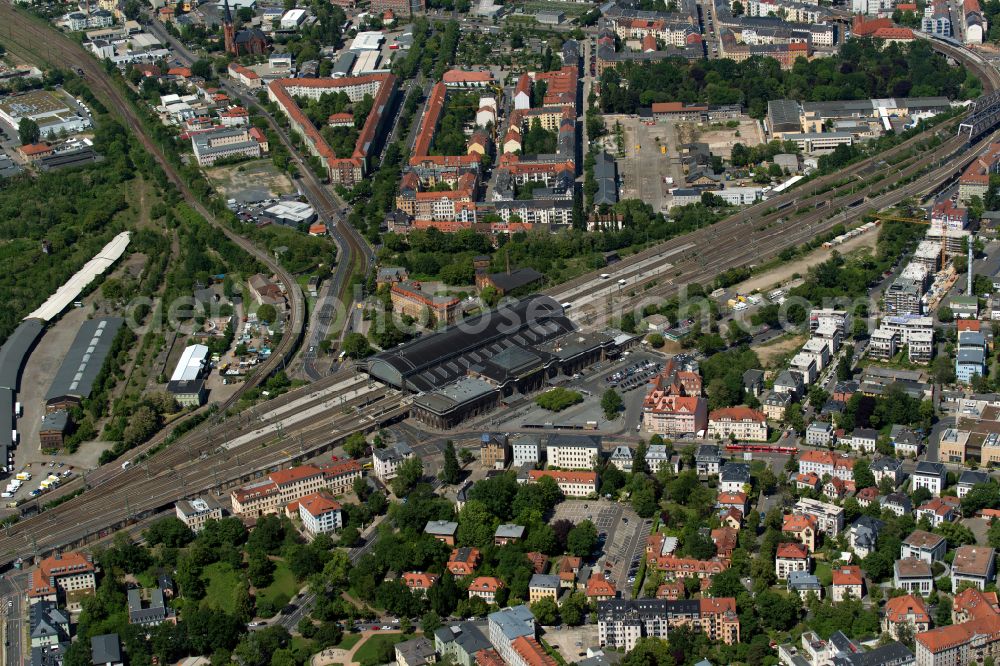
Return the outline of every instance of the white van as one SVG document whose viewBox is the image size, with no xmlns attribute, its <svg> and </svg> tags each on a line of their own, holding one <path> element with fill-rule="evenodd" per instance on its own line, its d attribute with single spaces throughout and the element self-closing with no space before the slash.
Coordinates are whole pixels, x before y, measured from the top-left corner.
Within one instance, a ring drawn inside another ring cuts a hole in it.
<svg viewBox="0 0 1000 666">
<path fill-rule="evenodd" d="M 126 470 L 131 467 L 132 464 L 131 461 L 127 461 L 121 464 L 121 466 L 122 470 Z"/>
</svg>

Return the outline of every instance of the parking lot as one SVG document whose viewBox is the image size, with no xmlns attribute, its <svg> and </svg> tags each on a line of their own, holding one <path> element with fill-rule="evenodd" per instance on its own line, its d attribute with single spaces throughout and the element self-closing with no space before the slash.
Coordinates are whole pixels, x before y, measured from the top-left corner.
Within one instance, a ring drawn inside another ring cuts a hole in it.
<svg viewBox="0 0 1000 666">
<path fill-rule="evenodd" d="M 579 377 L 562 382 L 561 386 L 582 393 L 584 401 L 559 412 L 544 410 L 535 404 L 535 393 L 512 405 L 509 411 L 491 414 L 482 421 L 486 427 L 499 428 L 513 431 L 520 430 L 527 424 L 554 423 L 584 425 L 588 422 L 596 422 L 598 431 L 605 434 L 634 433 L 641 418 L 641 410 L 648 383 L 660 370 L 664 361 L 663 355 L 642 348 L 614 360 L 600 362 L 581 372 Z M 622 397 L 624 404 L 624 414 L 611 421 L 606 420 L 600 403 L 602 394 L 610 388 L 614 388 Z M 628 370 L 641 363 L 643 369 Z M 621 372 L 618 382 L 611 378 Z M 623 377 L 627 386 L 623 386 Z"/>
<path fill-rule="evenodd" d="M 605 576 L 614 584 L 624 598 L 630 598 L 632 588 L 645 546 L 645 542 L 651 530 L 651 521 L 642 519 L 627 505 L 602 499 L 593 501 L 567 500 L 557 506 L 552 520 L 566 519 L 577 525 L 584 520 L 591 520 L 597 528 L 602 549 L 596 561 L 598 571 L 607 572 Z"/>
</svg>

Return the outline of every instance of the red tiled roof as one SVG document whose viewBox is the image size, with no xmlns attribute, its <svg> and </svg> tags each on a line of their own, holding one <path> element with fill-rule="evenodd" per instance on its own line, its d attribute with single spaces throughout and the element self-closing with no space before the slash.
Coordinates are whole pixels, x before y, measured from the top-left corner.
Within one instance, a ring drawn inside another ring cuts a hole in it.
<svg viewBox="0 0 1000 666">
<path fill-rule="evenodd" d="M 609 581 L 603 578 L 603 576 L 596 572 L 591 575 L 587 582 L 586 591 L 586 595 L 590 597 L 615 597 L 617 593 L 615 586 Z"/>
<path fill-rule="evenodd" d="M 562 482 L 568 483 L 587 484 L 587 483 L 596 484 L 597 476 L 596 472 L 584 471 L 535 470 L 529 470 L 529 477 L 532 482 L 536 482 L 543 477 L 552 477 L 557 483 Z"/>
<path fill-rule="evenodd" d="M 96 571 L 95 566 L 82 553 L 72 551 L 62 554 L 44 558 L 32 572 L 27 592 L 29 596 L 45 596 L 55 592 L 55 588 L 50 585 L 51 579 L 71 575 Z"/>
<path fill-rule="evenodd" d="M 546 653 L 536 639 L 520 636 L 512 641 L 511 646 L 514 650 L 528 666 L 557 666 L 558 662 Z"/>
<path fill-rule="evenodd" d="M 723 420 L 744 422 L 745 421 L 753 421 L 759 423 L 766 423 L 766 415 L 761 411 L 744 406 L 735 406 L 716 410 L 713 410 L 709 415 L 709 419 L 713 421 Z"/>
<path fill-rule="evenodd" d="M 408 572 L 403 574 L 402 578 L 407 587 L 413 589 L 421 589 L 426 590 L 433 586 L 439 578 L 437 574 L 421 572 Z"/>
<path fill-rule="evenodd" d="M 495 592 L 504 586 L 504 583 L 496 577 L 486 576 L 481 576 L 473 580 L 468 589 L 471 593 L 480 592 Z"/>
<path fill-rule="evenodd" d="M 779 544 L 776 550 L 776 558 L 791 559 L 807 559 L 809 555 L 808 551 L 805 545 L 795 542 L 797 543 L 783 543 Z"/>
<path fill-rule="evenodd" d="M 782 531 L 797 533 L 808 527 L 813 529 L 814 533 L 817 531 L 817 520 L 815 516 L 806 514 L 788 514 L 783 516 L 783 522 Z"/>
<path fill-rule="evenodd" d="M 489 82 L 493 81 L 493 77 L 490 71 L 468 71 L 457 69 L 453 69 L 443 73 L 442 80 L 445 83 L 467 83 Z"/>
<path fill-rule="evenodd" d="M 837 585 L 854 586 L 863 584 L 863 575 L 859 566 L 853 565 L 843 565 L 832 570 L 832 579 L 833 585 Z"/>
<path fill-rule="evenodd" d="M 299 508 L 304 510 L 312 516 L 316 517 L 329 512 L 339 510 L 342 508 L 340 503 L 336 501 L 326 493 L 322 492 L 316 492 L 301 498 L 298 501 Z"/>
<path fill-rule="evenodd" d="M 930 619 L 928 610 L 926 604 L 921 598 L 911 594 L 907 595 L 891 598 L 886 602 L 885 609 L 885 616 L 888 621 L 895 624 L 911 621 L 908 616 L 913 616 L 912 621 L 916 623 L 929 623 Z"/>
</svg>

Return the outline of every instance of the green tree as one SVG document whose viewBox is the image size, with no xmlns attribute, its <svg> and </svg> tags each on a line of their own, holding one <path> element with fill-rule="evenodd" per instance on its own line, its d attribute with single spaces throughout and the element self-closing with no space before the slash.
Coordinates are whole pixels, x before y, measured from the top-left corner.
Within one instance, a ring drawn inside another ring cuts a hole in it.
<svg viewBox="0 0 1000 666">
<path fill-rule="evenodd" d="M 858 489 L 870 487 L 876 485 L 874 474 L 871 472 L 869 463 L 866 459 L 860 458 L 855 461 L 853 470 L 855 484 Z"/>
<path fill-rule="evenodd" d="M 606 419 L 611 420 L 617 418 L 619 412 L 623 407 L 623 401 L 621 397 L 615 389 L 609 387 L 602 396 L 601 405 Z"/>
<path fill-rule="evenodd" d="M 414 456 L 404 461 L 399 467 L 397 471 L 397 475 L 391 482 L 391 486 L 394 493 L 397 497 L 406 497 L 413 488 L 419 483 L 423 476 L 423 461 L 418 457 Z"/>
<path fill-rule="evenodd" d="M 365 454 L 368 445 L 364 435 L 362 432 L 357 432 L 352 434 L 345 440 L 344 447 L 345 452 L 351 457 L 356 459 L 361 457 Z"/>
<path fill-rule="evenodd" d="M 40 129 L 37 123 L 33 120 L 29 118 L 22 118 L 19 123 L 18 130 L 18 137 L 21 144 L 25 145 L 37 143 L 40 138 Z"/>
<path fill-rule="evenodd" d="M 540 625 L 547 626 L 552 626 L 558 624 L 559 614 L 559 610 L 555 601 L 549 598 L 542 598 L 531 605 L 531 610 L 536 620 Z"/>
<path fill-rule="evenodd" d="M 573 555 L 581 557 L 586 557 L 592 554 L 597 544 L 597 531 L 595 525 L 589 520 L 584 520 L 570 531 L 567 537 L 567 549 Z"/>
<path fill-rule="evenodd" d="M 273 323 L 277 321 L 277 309 L 272 305 L 268 304 L 264 304 L 259 306 L 256 313 L 259 320 L 264 322 Z"/>
<path fill-rule="evenodd" d="M 439 477 L 443 483 L 450 485 L 458 483 L 460 476 L 460 468 L 453 441 L 447 440 L 444 455 L 444 462 Z"/>
<path fill-rule="evenodd" d="M 364 358 L 371 355 L 373 351 L 367 339 L 363 334 L 351 332 L 347 334 L 344 339 L 342 350 L 349 358 L 356 359 Z"/>
</svg>

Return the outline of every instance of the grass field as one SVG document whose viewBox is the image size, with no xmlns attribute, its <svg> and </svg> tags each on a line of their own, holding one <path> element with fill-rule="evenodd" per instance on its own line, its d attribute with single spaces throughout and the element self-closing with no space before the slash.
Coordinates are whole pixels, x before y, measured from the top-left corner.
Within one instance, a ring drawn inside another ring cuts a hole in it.
<svg viewBox="0 0 1000 666">
<path fill-rule="evenodd" d="M 361 634 L 353 633 L 345 633 L 341 641 L 334 647 L 345 650 L 351 650 L 362 638 Z"/>
<path fill-rule="evenodd" d="M 210 607 L 229 613 L 233 612 L 234 608 L 233 590 L 239 579 L 237 574 L 228 563 L 217 562 L 205 567 L 203 574 L 206 581 L 206 600 Z"/>
<path fill-rule="evenodd" d="M 392 634 L 380 634 L 370 636 L 357 650 L 354 655 L 354 661 L 364 663 L 377 659 L 380 649 L 384 645 L 392 646 L 407 639 L 413 637 L 399 633 Z"/>
<path fill-rule="evenodd" d="M 259 600 L 269 600 L 275 608 L 280 608 L 286 605 L 294 594 L 298 591 L 298 585 L 294 576 L 283 560 L 277 560 L 272 584 L 264 589 L 257 590 L 256 595 Z"/>
</svg>

